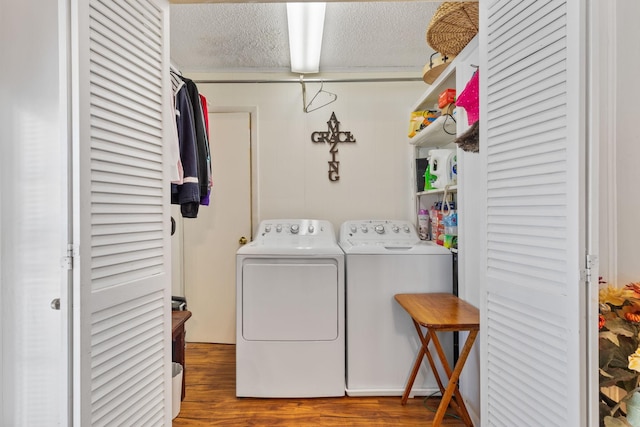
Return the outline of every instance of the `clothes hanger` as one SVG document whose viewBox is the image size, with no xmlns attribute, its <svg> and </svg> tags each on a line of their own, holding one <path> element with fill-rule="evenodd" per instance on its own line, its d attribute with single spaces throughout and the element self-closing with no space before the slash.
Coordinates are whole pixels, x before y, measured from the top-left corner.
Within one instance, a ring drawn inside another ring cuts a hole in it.
<svg viewBox="0 0 640 427">
<path fill-rule="evenodd" d="M 303 98 L 303 112 L 308 113 L 314 111 L 332 103 L 337 100 L 337 94 L 324 90 L 323 87 L 324 82 L 321 80 L 321 85 L 319 90 L 315 94 L 307 105 L 306 100 L 306 86 L 303 80 L 303 76 L 301 74 L 300 78 L 300 82 L 302 86 Z M 320 93 L 324 93 L 330 96 L 330 100 L 321 105 L 311 109 L 309 108 L 313 103 Z"/>
<path fill-rule="evenodd" d="M 171 74 L 175 77 L 179 79 L 184 80 L 184 78 L 180 72 L 175 71 L 171 69 L 170 70 L 170 74 Z"/>
<path fill-rule="evenodd" d="M 306 113 L 311 112 L 330 104 L 336 101 L 337 99 L 337 94 L 324 90 L 323 87 L 324 82 L 322 80 L 320 88 L 313 97 L 310 102 L 306 105 L 305 110 Z M 313 103 L 316 98 L 320 93 L 324 93 L 330 96 L 331 99 L 323 104 L 312 109 L 308 109 Z"/>
</svg>

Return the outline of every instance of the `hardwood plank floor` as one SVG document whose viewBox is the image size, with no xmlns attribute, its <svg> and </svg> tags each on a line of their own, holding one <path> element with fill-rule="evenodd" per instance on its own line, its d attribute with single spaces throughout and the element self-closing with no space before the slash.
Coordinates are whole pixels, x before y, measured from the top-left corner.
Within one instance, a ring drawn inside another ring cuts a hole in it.
<svg viewBox="0 0 640 427">
<path fill-rule="evenodd" d="M 181 412 L 173 422 L 173 427 L 214 426 L 268 426 L 305 427 L 328 426 L 430 426 L 436 409 L 440 398 L 430 398 L 425 404 L 422 397 L 410 399 L 406 406 L 401 406 L 400 397 L 362 397 L 275 399 L 237 398 L 235 394 L 235 345 L 188 343 L 186 351 L 186 399 L 181 403 Z M 455 418 L 447 416 L 441 425 L 452 427 L 464 426 L 463 422 Z"/>
</svg>

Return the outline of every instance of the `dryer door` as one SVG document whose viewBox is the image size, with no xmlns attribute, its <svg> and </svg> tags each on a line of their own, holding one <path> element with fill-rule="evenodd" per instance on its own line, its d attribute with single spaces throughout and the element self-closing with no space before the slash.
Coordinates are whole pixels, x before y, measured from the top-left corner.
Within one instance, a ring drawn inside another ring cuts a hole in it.
<svg viewBox="0 0 640 427">
<path fill-rule="evenodd" d="M 254 341 L 329 341 L 337 339 L 339 323 L 338 318 L 338 265 L 335 259 L 288 259 L 266 260 L 254 259 L 245 261 L 242 272 L 243 277 L 242 308 L 242 333 L 245 340 Z"/>
</svg>

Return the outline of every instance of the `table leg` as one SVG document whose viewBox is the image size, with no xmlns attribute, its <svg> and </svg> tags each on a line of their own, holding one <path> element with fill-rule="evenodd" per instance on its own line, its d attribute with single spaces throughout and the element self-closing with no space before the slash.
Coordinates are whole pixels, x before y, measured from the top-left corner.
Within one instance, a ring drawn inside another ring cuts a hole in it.
<svg viewBox="0 0 640 427">
<path fill-rule="evenodd" d="M 429 335 L 433 337 L 433 343 L 446 375 L 449 380 L 448 384 L 451 382 L 452 372 L 440 342 L 435 331 L 428 331 Z M 453 400 L 449 399 L 448 406 L 450 406 L 460 414 L 461 414 L 464 419 L 464 414 L 468 413 L 461 395 L 457 386 L 457 379 L 456 382 L 456 386 L 454 389 L 454 393 L 455 399 Z M 446 389 L 439 383 L 442 395 L 444 397 Z M 469 417 L 463 421 L 468 425 L 472 423 L 470 417 Z M 430 351 L 427 355 L 431 356 Z M 458 402 L 461 402 L 459 406 Z"/>
<path fill-rule="evenodd" d="M 421 339 L 423 343 L 419 350 L 415 360 L 414 365 L 407 383 L 401 400 L 401 404 L 404 405 L 407 403 L 408 398 L 421 364 L 426 352 L 425 351 L 427 344 L 428 346 L 429 338 L 424 338 L 420 330 L 419 334 Z"/>
<path fill-rule="evenodd" d="M 428 344 L 431 339 L 429 335 L 427 335 L 427 338 L 423 341 L 424 345 L 424 351 L 429 363 L 432 372 L 440 390 L 441 394 L 444 394 L 445 388 L 443 384 L 432 355 L 428 348 Z"/>
<path fill-rule="evenodd" d="M 423 335 L 422 329 L 419 323 L 412 319 L 416 330 L 422 344 L 423 349 L 424 353 L 427 357 L 431 370 L 433 373 L 441 393 L 444 393 L 445 388 L 442 382 L 431 353 L 428 349 L 428 347 L 431 337 L 428 333 Z"/>
<path fill-rule="evenodd" d="M 445 389 L 437 370 L 434 360 L 431 354 L 428 350 L 428 346 L 431 339 L 429 335 L 423 334 L 421 327 L 416 321 L 412 319 L 415 328 L 421 343 L 421 347 L 418 352 L 414 365 L 401 400 L 401 404 L 405 405 L 407 401 L 414 383 L 421 364 L 424 357 L 426 355 L 431 369 L 441 392 L 444 393 Z"/>
<path fill-rule="evenodd" d="M 181 327 L 176 336 L 174 343 L 175 353 L 174 357 L 176 362 L 180 363 L 183 369 L 182 382 L 181 400 L 183 400 L 185 396 L 185 332 L 184 327 Z"/>
<path fill-rule="evenodd" d="M 457 383 L 463 367 L 478 333 L 477 329 L 470 331 L 464 346 L 456 364 L 452 372 L 448 364 L 440 343 L 435 333 L 429 330 L 428 333 L 434 343 L 440 359 L 449 378 L 449 382 L 445 390 L 433 421 L 433 427 L 439 426 L 444 417 L 447 408 L 454 393 L 456 398 L 457 409 L 461 416 L 464 423 L 469 427 L 473 427 L 472 421 L 459 391 Z"/>
</svg>

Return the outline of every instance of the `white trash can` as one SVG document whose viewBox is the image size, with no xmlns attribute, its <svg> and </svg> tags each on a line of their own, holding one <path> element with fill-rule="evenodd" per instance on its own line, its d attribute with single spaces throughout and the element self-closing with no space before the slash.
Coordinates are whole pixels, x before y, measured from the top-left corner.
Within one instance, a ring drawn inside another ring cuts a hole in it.
<svg viewBox="0 0 640 427">
<path fill-rule="evenodd" d="M 174 362 L 172 364 L 172 419 L 176 418 L 180 411 L 181 400 L 182 392 L 182 388 L 183 368 L 181 364 Z"/>
</svg>

